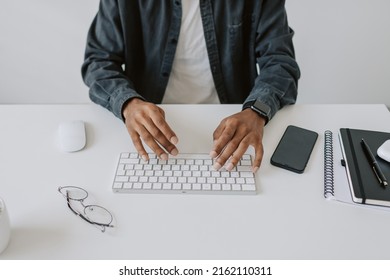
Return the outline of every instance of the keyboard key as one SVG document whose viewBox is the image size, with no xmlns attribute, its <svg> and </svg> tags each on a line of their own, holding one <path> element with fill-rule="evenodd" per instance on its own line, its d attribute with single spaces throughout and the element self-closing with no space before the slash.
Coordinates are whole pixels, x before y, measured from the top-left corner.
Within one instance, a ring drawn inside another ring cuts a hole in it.
<svg viewBox="0 0 390 280">
<path fill-rule="evenodd" d="M 113 189 L 121 189 L 123 185 L 123 184 L 119 182 L 115 182 L 113 185 Z"/>
<path fill-rule="evenodd" d="M 231 184 L 222 184 L 222 190 L 226 191 L 230 191 L 232 188 Z"/>
<path fill-rule="evenodd" d="M 255 185 L 248 184 L 244 184 L 241 186 L 243 190 L 248 191 L 254 191 L 256 190 Z"/>
<path fill-rule="evenodd" d="M 127 189 L 131 189 L 133 187 L 133 183 L 124 183 L 123 186 L 123 188 Z"/>
<path fill-rule="evenodd" d="M 129 181 L 129 177 L 125 176 L 116 176 L 115 181 L 118 182 L 127 182 Z"/>
</svg>

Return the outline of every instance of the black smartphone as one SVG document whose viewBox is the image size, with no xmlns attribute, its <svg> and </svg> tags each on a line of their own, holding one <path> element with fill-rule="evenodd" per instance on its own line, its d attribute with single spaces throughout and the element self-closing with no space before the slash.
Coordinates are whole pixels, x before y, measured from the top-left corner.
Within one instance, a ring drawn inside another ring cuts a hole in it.
<svg viewBox="0 0 390 280">
<path fill-rule="evenodd" d="M 275 150 L 271 158 L 271 164 L 297 173 L 303 173 L 315 144 L 319 134 L 313 131 L 298 127 L 297 126 L 289 125 L 286 129 Z"/>
</svg>

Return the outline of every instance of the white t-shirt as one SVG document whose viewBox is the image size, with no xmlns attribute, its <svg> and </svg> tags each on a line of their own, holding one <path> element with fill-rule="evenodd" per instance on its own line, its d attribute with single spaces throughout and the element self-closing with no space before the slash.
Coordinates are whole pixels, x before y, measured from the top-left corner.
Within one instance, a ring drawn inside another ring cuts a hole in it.
<svg viewBox="0 0 390 280">
<path fill-rule="evenodd" d="M 220 103 L 215 87 L 210 68 L 200 11 L 199 0 L 182 0 L 182 18 L 180 34 L 171 72 L 165 94 L 161 103 L 170 104 L 180 103 L 197 104 L 216 104 Z"/>
</svg>

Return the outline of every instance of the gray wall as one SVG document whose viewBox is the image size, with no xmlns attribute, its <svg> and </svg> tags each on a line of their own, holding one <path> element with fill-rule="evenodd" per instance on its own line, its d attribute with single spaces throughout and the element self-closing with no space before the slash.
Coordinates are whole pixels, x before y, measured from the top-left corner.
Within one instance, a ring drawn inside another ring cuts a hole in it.
<svg viewBox="0 0 390 280">
<path fill-rule="evenodd" d="M 302 75 L 299 86 L 299 103 L 383 103 L 390 107 L 389 83 L 390 79 L 390 18 L 387 14 L 390 10 L 390 0 L 291 0 L 286 3 L 290 24 L 297 34 L 294 36 L 297 59 L 301 67 Z M 80 71 L 83 56 L 86 34 L 92 19 L 97 10 L 99 0 L 0 0 L 0 103 L 82 103 L 89 102 L 87 89 L 81 80 Z"/>
<path fill-rule="evenodd" d="M 383 103 L 390 107 L 390 15 L 390 0 L 294 0 L 286 2 L 290 24 L 296 32 L 295 44 L 297 59 L 301 66 L 302 76 L 299 86 L 299 102 L 304 103 Z"/>
</svg>

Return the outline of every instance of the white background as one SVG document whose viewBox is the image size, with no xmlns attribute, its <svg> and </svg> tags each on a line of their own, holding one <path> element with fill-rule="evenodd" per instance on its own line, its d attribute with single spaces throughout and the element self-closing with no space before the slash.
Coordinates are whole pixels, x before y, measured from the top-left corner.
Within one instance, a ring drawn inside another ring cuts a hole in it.
<svg viewBox="0 0 390 280">
<path fill-rule="evenodd" d="M 383 103 L 390 107 L 389 83 L 390 79 L 390 18 L 387 14 L 390 10 L 390 0 L 288 0 L 286 6 L 288 12 L 290 25 L 296 32 L 294 39 L 297 58 L 303 75 L 300 81 L 298 103 Z M 99 0 L 0 0 L 0 103 L 89 103 L 88 90 L 81 80 L 80 69 L 83 59 L 87 30 L 98 8 Z"/>
</svg>

